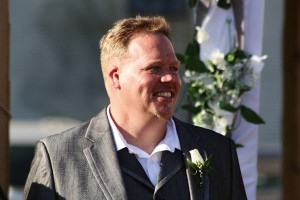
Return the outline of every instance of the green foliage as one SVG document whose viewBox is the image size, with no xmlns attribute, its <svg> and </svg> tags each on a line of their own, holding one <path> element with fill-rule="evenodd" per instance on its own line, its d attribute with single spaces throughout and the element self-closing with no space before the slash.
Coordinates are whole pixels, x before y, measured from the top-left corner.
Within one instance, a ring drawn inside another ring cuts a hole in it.
<svg viewBox="0 0 300 200">
<path fill-rule="evenodd" d="M 217 3 L 218 6 L 224 9 L 228 9 L 231 7 L 230 0 L 228 4 L 227 0 L 218 0 Z"/>
<path fill-rule="evenodd" d="M 265 123 L 264 120 L 251 109 L 247 107 L 242 105 L 241 107 L 240 105 L 241 114 L 245 120 L 246 120 L 251 123 L 258 124 L 263 124 Z"/>
<path fill-rule="evenodd" d="M 196 114 L 201 110 L 200 107 L 196 107 L 191 105 L 183 105 L 182 108 L 183 109 L 188 111 L 192 113 L 192 114 Z"/>
<path fill-rule="evenodd" d="M 237 106 L 237 108 L 233 106 L 229 103 L 227 103 L 227 102 L 223 100 L 223 101 L 220 102 L 220 108 L 227 111 L 231 112 L 235 112 L 239 109 Z"/>
<path fill-rule="evenodd" d="M 204 162 L 202 163 L 199 162 L 195 163 L 190 160 L 191 159 L 186 159 L 187 161 L 188 166 L 192 175 L 197 175 L 198 173 L 200 180 L 200 187 L 202 186 L 205 180 L 207 173 L 212 170 L 211 164 L 212 156 L 211 154 L 209 157 L 205 157 Z"/>
<path fill-rule="evenodd" d="M 193 57 L 187 56 L 186 59 L 186 69 L 189 70 L 194 71 L 199 73 L 203 73 L 208 72 L 208 70 L 203 62 L 197 57 Z"/>
<path fill-rule="evenodd" d="M 188 44 L 187 49 L 186 47 L 185 55 L 193 57 L 198 57 L 200 52 L 199 45 L 196 40 L 193 40 L 193 42 Z"/>
<path fill-rule="evenodd" d="M 195 6 L 198 0 L 189 0 L 188 3 L 190 8 L 196 7 Z"/>
<path fill-rule="evenodd" d="M 233 49 L 225 55 L 221 52 L 217 51 L 213 52 L 209 59 L 204 61 L 200 59 L 200 43 L 206 40 L 207 36 L 201 27 L 195 26 L 195 36 L 191 42 L 187 45 L 184 54 L 176 54 L 177 58 L 185 67 L 185 73 L 183 79 L 187 85 L 187 93 L 190 104 L 181 106 L 182 108 L 192 113 L 193 123 L 197 125 L 212 129 L 226 136 L 230 137 L 236 117 L 236 113 L 240 112 L 243 118 L 250 123 L 259 124 L 264 124 L 263 119 L 255 112 L 242 104 L 242 95 L 251 90 L 255 84 L 256 78 L 254 74 L 253 62 L 257 62 L 257 58 L 263 61 L 264 57 L 256 58 L 239 49 Z M 217 0 L 217 6 L 224 9 L 229 9 L 231 5 L 231 0 Z M 197 4 L 198 0 L 188 0 L 190 8 L 194 8 Z"/>
<path fill-rule="evenodd" d="M 226 54 L 224 59 L 230 64 L 233 65 L 236 63 L 241 62 L 246 59 L 248 59 L 251 57 L 244 52 L 244 51 L 238 49 L 234 49 L 231 51 L 227 54 Z"/>
<path fill-rule="evenodd" d="M 197 174 L 198 170 L 198 166 L 190 160 L 188 159 L 187 158 L 187 162 L 190 169 L 192 175 L 193 175 Z"/>
</svg>

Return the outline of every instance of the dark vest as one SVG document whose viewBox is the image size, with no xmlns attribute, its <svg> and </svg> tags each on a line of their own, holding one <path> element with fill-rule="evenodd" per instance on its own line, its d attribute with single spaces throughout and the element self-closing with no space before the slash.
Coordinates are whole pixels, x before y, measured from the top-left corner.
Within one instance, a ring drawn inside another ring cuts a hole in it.
<svg viewBox="0 0 300 200">
<path fill-rule="evenodd" d="M 158 177 L 158 184 L 154 187 L 150 181 L 143 168 L 138 161 L 134 155 L 129 153 L 127 148 L 118 151 L 118 157 L 124 181 L 127 193 L 128 199 L 131 200 L 136 200 L 140 199 L 147 200 L 159 199 L 172 200 L 190 200 L 189 187 L 185 163 L 183 153 L 179 150 L 177 150 L 173 153 L 166 151 L 163 152 L 162 155 Z M 200 186 L 198 191 L 200 193 Z"/>
</svg>

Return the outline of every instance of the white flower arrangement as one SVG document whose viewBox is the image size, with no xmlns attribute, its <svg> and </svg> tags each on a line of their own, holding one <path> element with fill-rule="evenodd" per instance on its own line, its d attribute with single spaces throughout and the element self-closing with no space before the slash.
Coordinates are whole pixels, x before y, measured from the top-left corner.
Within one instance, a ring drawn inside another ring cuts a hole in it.
<svg viewBox="0 0 300 200">
<path fill-rule="evenodd" d="M 234 128 L 237 112 L 240 112 L 243 118 L 250 123 L 260 124 L 265 123 L 254 111 L 242 104 L 242 95 L 253 88 L 255 84 L 259 79 L 259 75 L 264 65 L 263 61 L 267 56 L 260 56 L 250 55 L 241 50 L 236 49 L 232 49 L 229 53 L 225 54 L 218 50 L 214 51 L 207 60 L 203 61 L 199 59 L 199 45 L 209 37 L 204 33 L 200 27 L 196 27 L 196 36 L 193 42 L 189 44 L 184 55 L 177 54 L 178 59 L 185 65 L 186 69 L 183 78 L 187 85 L 188 89 L 189 105 L 185 105 L 182 107 L 192 113 L 193 124 L 211 129 L 221 134 L 230 136 L 231 132 Z"/>
</svg>

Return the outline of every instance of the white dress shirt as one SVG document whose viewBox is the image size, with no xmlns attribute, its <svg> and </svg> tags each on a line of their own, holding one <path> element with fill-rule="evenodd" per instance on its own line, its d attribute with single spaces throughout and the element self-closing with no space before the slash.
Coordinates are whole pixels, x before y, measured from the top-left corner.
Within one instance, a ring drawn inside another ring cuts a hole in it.
<svg viewBox="0 0 300 200">
<path fill-rule="evenodd" d="M 137 147 L 126 142 L 123 136 L 113 121 L 110 114 L 110 105 L 107 109 L 107 114 L 110 126 L 112 130 L 114 141 L 116 145 L 117 151 L 118 151 L 124 148 L 128 148 L 130 153 L 134 154 L 142 166 L 154 187 L 157 183 L 157 177 L 159 170 L 159 166 L 161 158 L 162 151 L 169 151 L 173 153 L 175 150 L 175 148 L 180 150 L 181 149 L 179 140 L 176 129 L 175 124 L 172 118 L 169 119 L 167 123 L 167 128 L 165 137 L 163 138 L 150 155 L 144 151 Z"/>
</svg>

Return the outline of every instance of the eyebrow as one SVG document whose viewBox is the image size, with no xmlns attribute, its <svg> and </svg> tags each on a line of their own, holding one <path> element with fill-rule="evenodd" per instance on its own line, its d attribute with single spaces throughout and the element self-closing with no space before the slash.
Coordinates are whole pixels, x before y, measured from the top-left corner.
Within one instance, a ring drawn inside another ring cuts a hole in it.
<svg viewBox="0 0 300 200">
<path fill-rule="evenodd" d="M 154 59 L 156 60 L 152 60 L 147 63 L 147 65 L 150 65 L 163 63 L 163 61 L 159 59 Z M 181 66 L 180 65 L 181 63 L 177 58 L 176 61 L 170 63 L 173 65 Z"/>
</svg>

